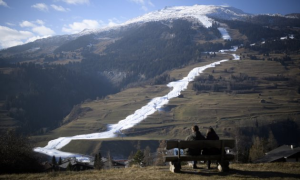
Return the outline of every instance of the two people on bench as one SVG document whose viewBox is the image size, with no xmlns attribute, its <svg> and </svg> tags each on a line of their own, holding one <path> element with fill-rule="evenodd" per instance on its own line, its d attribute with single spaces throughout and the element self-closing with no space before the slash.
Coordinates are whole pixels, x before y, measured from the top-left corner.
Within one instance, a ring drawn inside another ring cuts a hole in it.
<svg viewBox="0 0 300 180">
<path fill-rule="evenodd" d="M 192 134 L 186 137 L 187 142 L 188 141 L 205 140 L 219 140 L 219 138 L 217 134 L 215 133 L 214 129 L 210 127 L 207 131 L 206 136 L 206 137 L 203 136 L 199 130 L 199 128 L 197 125 L 193 125 L 195 126 L 192 126 Z M 202 152 L 203 155 L 209 155 L 217 154 L 221 153 L 219 152 L 220 150 L 216 148 L 212 148 L 208 149 L 203 149 Z M 193 156 L 201 155 L 201 151 L 202 150 L 198 149 L 187 148 L 184 152 L 188 155 L 195 155 Z M 193 164 L 193 168 L 196 169 L 197 167 L 197 161 L 194 161 Z M 207 161 L 207 168 L 210 169 L 210 167 L 211 161 Z"/>
</svg>

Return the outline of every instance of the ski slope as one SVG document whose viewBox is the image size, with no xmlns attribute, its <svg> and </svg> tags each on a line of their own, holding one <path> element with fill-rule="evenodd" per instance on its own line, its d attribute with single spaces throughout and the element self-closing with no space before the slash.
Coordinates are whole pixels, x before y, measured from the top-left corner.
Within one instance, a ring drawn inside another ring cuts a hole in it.
<svg viewBox="0 0 300 180">
<path fill-rule="evenodd" d="M 229 34 L 225 28 L 219 27 L 218 29 L 221 34 L 223 39 L 226 40 L 231 40 L 231 38 Z"/>
</svg>

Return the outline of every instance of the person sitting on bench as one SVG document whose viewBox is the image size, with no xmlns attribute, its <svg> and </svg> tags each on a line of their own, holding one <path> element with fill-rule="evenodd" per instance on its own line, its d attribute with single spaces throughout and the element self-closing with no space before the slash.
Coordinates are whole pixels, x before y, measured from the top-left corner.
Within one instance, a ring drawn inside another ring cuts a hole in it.
<svg viewBox="0 0 300 180">
<path fill-rule="evenodd" d="M 200 133 L 199 128 L 197 125 L 193 125 L 195 126 L 192 126 L 192 134 L 186 137 L 187 142 L 188 141 L 205 140 L 205 137 Z M 201 154 L 201 149 L 196 149 L 188 148 L 185 150 L 185 154 L 188 155 L 196 156 Z M 196 169 L 197 167 L 197 161 L 194 161 L 193 164 L 193 169 Z"/>
<path fill-rule="evenodd" d="M 219 140 L 219 136 L 216 133 L 212 127 L 208 128 L 206 135 L 206 140 Z M 207 148 L 203 150 L 202 153 L 204 155 L 216 155 L 222 153 L 219 151 L 221 150 L 217 148 L 213 148 L 207 149 Z M 211 162 L 209 159 L 207 162 L 207 169 L 210 169 Z"/>
</svg>

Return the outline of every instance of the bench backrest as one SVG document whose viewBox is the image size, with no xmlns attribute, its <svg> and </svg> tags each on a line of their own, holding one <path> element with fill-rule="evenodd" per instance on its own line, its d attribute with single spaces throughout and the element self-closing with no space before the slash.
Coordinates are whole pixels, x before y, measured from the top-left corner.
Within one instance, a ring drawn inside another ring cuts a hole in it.
<svg viewBox="0 0 300 180">
<path fill-rule="evenodd" d="M 233 148 L 235 147 L 235 140 L 204 140 L 190 141 L 172 140 L 171 141 L 167 141 L 166 145 L 166 149 L 168 150 L 176 148 L 182 149 L 191 148 L 203 149 L 204 148 L 217 148 L 224 149 L 224 147 Z"/>
</svg>

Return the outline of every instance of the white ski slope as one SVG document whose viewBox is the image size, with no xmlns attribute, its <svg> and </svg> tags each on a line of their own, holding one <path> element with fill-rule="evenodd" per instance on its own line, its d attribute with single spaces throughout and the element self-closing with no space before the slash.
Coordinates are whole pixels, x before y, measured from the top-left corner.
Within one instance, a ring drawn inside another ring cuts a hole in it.
<svg viewBox="0 0 300 180">
<path fill-rule="evenodd" d="M 225 28 L 219 27 L 218 29 L 221 34 L 222 34 L 222 38 L 225 40 L 231 40 L 231 38 L 229 34 Z"/>
<path fill-rule="evenodd" d="M 181 94 L 181 92 L 187 89 L 188 83 L 192 81 L 204 71 L 208 68 L 212 68 L 221 63 L 228 61 L 228 59 L 224 59 L 204 66 L 195 68 L 191 70 L 187 76 L 182 79 L 177 81 L 171 82 L 166 85 L 172 89 L 170 92 L 164 96 L 160 97 L 157 97 L 153 99 L 146 105 L 137 110 L 132 114 L 128 116 L 124 119 L 119 121 L 117 124 L 113 124 L 109 125 L 109 130 L 105 132 L 88 134 L 78 135 L 70 137 L 62 137 L 49 141 L 47 146 L 43 147 L 35 147 L 33 151 L 45 154 L 50 156 L 63 157 L 61 158 L 72 157 L 76 157 L 80 161 L 90 161 L 89 157 L 67 152 L 63 152 L 58 150 L 65 146 L 73 140 L 80 140 L 103 139 L 115 137 L 119 134 L 121 134 L 121 130 L 123 130 L 131 128 L 145 119 L 150 115 L 154 113 L 159 109 L 168 103 L 170 99 L 177 97 Z M 237 46 L 232 49 L 228 50 L 220 50 L 219 52 L 223 53 L 226 51 L 233 51 L 237 50 Z M 239 56 L 233 53 L 234 60 L 240 60 Z"/>
</svg>

